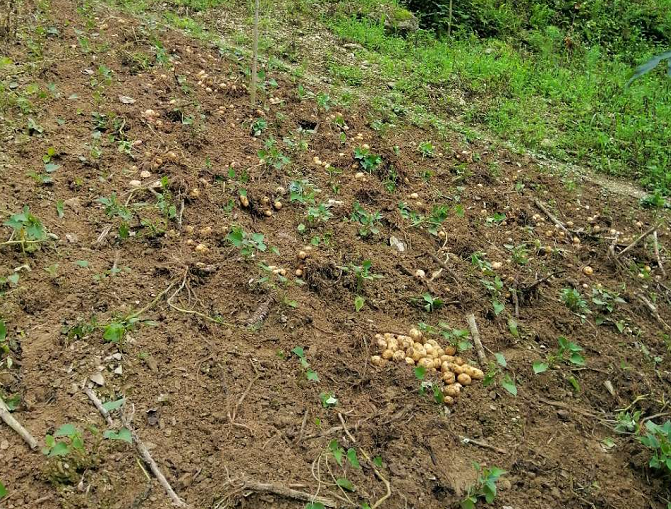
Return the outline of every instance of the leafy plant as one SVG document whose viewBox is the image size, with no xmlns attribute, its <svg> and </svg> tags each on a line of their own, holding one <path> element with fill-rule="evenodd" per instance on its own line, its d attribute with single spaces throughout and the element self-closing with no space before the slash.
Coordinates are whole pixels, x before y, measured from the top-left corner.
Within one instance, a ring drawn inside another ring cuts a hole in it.
<svg viewBox="0 0 671 509">
<path fill-rule="evenodd" d="M 258 156 L 262 164 L 269 165 L 278 170 L 280 170 L 285 166 L 290 163 L 290 159 L 281 152 L 277 146 L 275 139 L 271 137 L 266 141 L 263 149 L 258 152 Z"/>
<path fill-rule="evenodd" d="M 351 263 L 347 266 L 339 267 L 345 272 L 354 274 L 356 281 L 356 291 L 361 292 L 364 281 L 371 281 L 384 278 L 383 275 L 371 273 L 372 261 L 370 260 L 364 260 L 361 265 L 355 265 Z"/>
<path fill-rule="evenodd" d="M 449 208 L 445 205 L 437 205 L 433 207 L 432 212 L 428 219 L 428 230 L 432 235 L 437 235 L 438 231 L 442 224 L 447 218 L 449 214 Z"/>
<path fill-rule="evenodd" d="M 303 347 L 295 347 L 292 351 L 299 359 L 301 366 L 305 373 L 307 380 L 312 381 L 319 381 L 318 375 L 315 371 L 310 368 L 310 365 L 306 358 L 305 353 Z"/>
<path fill-rule="evenodd" d="M 669 68 L 668 74 L 671 78 L 671 50 L 661 54 L 653 57 L 646 62 L 637 67 L 634 71 L 632 77 L 628 81 L 626 85 L 628 87 L 632 82 L 650 72 L 655 68 L 662 62 L 666 60 L 668 64 Z"/>
<path fill-rule="evenodd" d="M 298 202 L 304 204 L 313 204 L 315 201 L 315 188 L 306 180 L 301 180 L 299 181 L 292 181 L 289 186 L 290 198 L 290 202 Z"/>
<path fill-rule="evenodd" d="M 372 234 L 379 234 L 379 223 L 382 218 L 382 214 L 379 212 L 368 212 L 362 207 L 358 201 L 356 201 L 353 206 L 353 211 L 350 218 L 351 220 L 360 224 L 361 225 L 358 231 L 360 236 L 364 238 Z"/>
<path fill-rule="evenodd" d="M 74 451 L 84 451 L 84 445 L 82 433 L 72 424 L 64 424 L 52 435 L 45 435 L 45 446 L 41 451 L 46 455 L 50 457 L 57 456 L 66 456 L 70 454 Z M 63 438 L 68 440 L 55 440 L 58 438 Z"/>
<path fill-rule="evenodd" d="M 130 315 L 130 316 L 114 320 L 105 325 L 102 326 L 103 332 L 103 338 L 105 341 L 117 344 L 122 349 L 124 339 L 127 333 L 135 329 L 141 325 L 146 325 L 155 326 L 156 322 L 141 319 L 139 316 Z"/>
<path fill-rule="evenodd" d="M 483 386 L 486 387 L 494 383 L 498 383 L 507 391 L 514 396 L 517 396 L 517 387 L 514 380 L 511 375 L 505 372 L 507 368 L 507 362 L 503 354 L 497 352 L 495 355 L 496 362 L 490 364 L 490 367 L 483 380 Z"/>
<path fill-rule="evenodd" d="M 534 373 L 539 374 L 544 372 L 551 368 L 555 367 L 560 364 L 571 364 L 581 366 L 585 365 L 585 360 L 581 352 L 584 350 L 578 344 L 570 341 L 564 336 L 558 338 L 559 348 L 553 353 L 549 353 L 546 357 L 545 362 L 541 361 L 535 361 L 532 366 Z"/>
<path fill-rule="evenodd" d="M 333 393 L 327 392 L 322 392 L 319 396 L 321 403 L 324 408 L 330 408 L 334 407 L 338 404 L 338 400 Z"/>
<path fill-rule="evenodd" d="M 478 473 L 478 478 L 475 484 L 468 489 L 467 497 L 461 503 L 461 509 L 474 509 L 479 500 L 483 497 L 487 504 L 491 504 L 495 500 L 497 493 L 496 483 L 499 481 L 500 477 L 507 472 L 497 467 L 485 468 L 483 469 L 479 464 L 474 462 L 474 467 Z"/>
<path fill-rule="evenodd" d="M 330 209 L 330 205 L 327 203 L 322 203 L 317 206 L 309 207 L 306 213 L 306 218 L 309 223 L 327 222 L 332 216 L 332 214 L 329 209 Z"/>
<path fill-rule="evenodd" d="M 619 293 L 613 292 L 601 287 L 595 287 L 592 291 L 592 302 L 595 306 L 598 312 L 595 318 L 596 325 L 600 325 L 608 320 L 605 316 L 612 314 L 615 310 L 618 304 L 624 304 L 627 302 L 620 297 Z"/>
<path fill-rule="evenodd" d="M 129 229 L 129 223 L 133 216 L 130 210 L 118 200 L 116 193 L 112 193 L 109 197 L 102 197 L 97 200 L 100 203 L 105 206 L 105 212 L 109 218 L 120 217 L 121 222 L 118 228 L 119 236 L 122 240 L 128 238 L 130 234 Z"/>
<path fill-rule="evenodd" d="M 429 292 L 425 292 L 422 296 L 421 302 L 423 302 L 422 307 L 428 312 L 432 312 L 436 310 L 441 308 L 444 304 L 444 302 L 441 298 L 432 296 Z"/>
<path fill-rule="evenodd" d="M 44 242 L 47 238 L 47 233 L 41 221 L 34 215 L 30 211 L 29 207 L 26 205 L 21 213 L 13 214 L 3 225 L 10 227 L 13 231 L 9 240 L 4 243 L 9 244 L 19 244 L 24 252 L 31 252 L 37 249 L 37 244 Z"/>
<path fill-rule="evenodd" d="M 414 370 L 415 377 L 420 381 L 420 385 L 419 394 L 424 395 L 428 389 L 432 392 L 434 400 L 437 404 L 443 404 L 445 400 L 445 396 L 440 386 L 430 381 L 425 381 L 426 369 L 424 366 L 417 366 Z"/>
<path fill-rule="evenodd" d="M 637 434 L 640 428 L 640 424 L 639 424 L 642 412 L 640 411 L 630 412 L 623 409 L 616 417 L 616 423 L 613 429 L 618 433 L 633 433 Z"/>
<path fill-rule="evenodd" d="M 576 288 L 565 288 L 561 290 L 560 299 L 566 306 L 570 310 L 584 318 L 586 314 L 590 313 L 587 302 Z"/>
<path fill-rule="evenodd" d="M 666 473 L 671 473 L 671 421 L 667 420 L 664 424 L 658 425 L 650 420 L 645 422 L 646 430 L 646 435 L 639 438 L 640 442 L 652 451 L 652 456 L 649 462 L 650 467 L 661 470 Z"/>
<path fill-rule="evenodd" d="M 266 244 L 264 242 L 264 234 L 256 233 L 249 234 L 240 227 L 234 226 L 229 233 L 226 238 L 231 244 L 240 249 L 240 252 L 243 257 L 248 258 L 252 257 L 258 251 L 265 252 L 267 248 Z"/>
<path fill-rule="evenodd" d="M 435 148 L 431 142 L 429 141 L 425 141 L 420 143 L 419 142 L 418 149 L 419 151 L 423 157 L 428 158 L 433 157 L 435 152 Z"/>
<path fill-rule="evenodd" d="M 369 148 L 361 147 L 357 147 L 354 152 L 354 157 L 359 163 L 362 169 L 369 173 L 371 173 L 377 169 L 382 163 L 382 159 L 381 156 L 372 153 Z"/>
<path fill-rule="evenodd" d="M 268 126 L 267 121 L 263 118 L 259 118 L 252 124 L 251 129 L 252 135 L 256 137 L 260 136 L 267 127 Z"/>
</svg>

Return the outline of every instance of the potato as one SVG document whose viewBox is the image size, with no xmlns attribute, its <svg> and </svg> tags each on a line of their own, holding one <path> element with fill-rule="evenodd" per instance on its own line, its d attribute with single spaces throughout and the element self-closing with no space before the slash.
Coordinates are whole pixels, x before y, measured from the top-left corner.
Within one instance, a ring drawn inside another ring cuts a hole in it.
<svg viewBox="0 0 671 509">
<path fill-rule="evenodd" d="M 387 341 L 380 335 L 376 335 L 376 337 L 375 337 L 377 345 L 383 349 L 386 349 L 387 343 Z"/>
<path fill-rule="evenodd" d="M 439 347 L 439 345 L 435 339 L 430 339 L 425 342 L 429 344 L 430 344 L 435 348 Z"/>
<path fill-rule="evenodd" d="M 376 355 L 375 355 L 371 357 L 371 364 L 373 364 L 375 366 L 380 366 L 382 360 L 380 356 Z"/>
<path fill-rule="evenodd" d="M 457 384 L 450 384 L 445 387 L 445 388 L 443 392 L 445 396 L 449 396 L 455 398 L 459 396 L 460 392 L 460 387 L 457 386 Z"/>
<path fill-rule="evenodd" d="M 297 270 L 296 268 L 295 275 L 298 277 L 302 277 L 304 272 L 303 269 L 299 268 Z"/>
<path fill-rule="evenodd" d="M 440 359 L 434 358 L 432 360 L 432 367 L 437 370 L 440 370 L 441 368 L 441 363 Z"/>
<path fill-rule="evenodd" d="M 459 374 L 457 378 L 458 382 L 464 386 L 467 386 L 471 384 L 471 378 L 468 374 L 464 373 L 460 374 Z"/>
<path fill-rule="evenodd" d="M 456 349 L 454 346 L 448 345 L 450 346 L 445 347 L 445 354 L 447 355 L 454 356 L 456 353 Z"/>
<path fill-rule="evenodd" d="M 434 349 L 433 345 L 430 344 L 430 343 L 426 343 L 423 345 L 425 352 L 426 350 L 427 355 L 431 355 L 433 353 Z"/>
<path fill-rule="evenodd" d="M 392 335 L 394 334 L 389 333 L 384 333 L 383 337 L 388 341 L 396 336 Z"/>
<path fill-rule="evenodd" d="M 414 359 L 410 357 L 406 357 L 405 360 L 406 364 L 414 367 L 415 363 Z"/>
<path fill-rule="evenodd" d="M 419 366 L 422 366 L 428 369 L 433 367 L 433 362 L 432 360 L 425 357 L 423 357 L 418 361 Z"/>
<path fill-rule="evenodd" d="M 388 349 L 382 353 L 382 358 L 386 360 L 388 360 L 392 358 L 393 356 L 393 351 L 392 351 Z"/>
<path fill-rule="evenodd" d="M 415 328 L 411 328 L 409 332 L 409 336 L 413 338 L 416 342 L 417 341 L 421 340 L 422 336 L 422 332 Z"/>
<path fill-rule="evenodd" d="M 452 367 L 452 371 L 457 375 L 464 373 L 464 369 L 463 365 L 459 365 L 455 363 L 453 363 Z"/>
<path fill-rule="evenodd" d="M 449 385 L 450 384 L 454 384 L 456 379 L 454 373 L 453 373 L 449 371 L 443 373 L 442 377 L 444 382 Z"/>
<path fill-rule="evenodd" d="M 484 375 L 483 371 L 477 368 L 473 367 L 470 372 L 469 375 L 472 379 L 476 380 L 480 380 L 484 379 Z"/>
<path fill-rule="evenodd" d="M 455 400 L 453 397 L 446 395 L 444 395 L 444 404 L 447 406 L 452 406 L 455 404 Z"/>
<path fill-rule="evenodd" d="M 405 352 L 398 350 L 399 351 L 395 351 L 393 356 L 393 360 L 398 361 L 403 361 L 405 358 Z"/>
<path fill-rule="evenodd" d="M 462 365 L 466 363 L 465 362 L 462 358 L 457 356 L 454 360 L 454 363 L 458 365 Z"/>
<path fill-rule="evenodd" d="M 418 362 L 425 357 L 417 350 L 415 349 L 412 349 L 413 351 L 411 356 L 414 361 L 417 362 Z"/>
</svg>

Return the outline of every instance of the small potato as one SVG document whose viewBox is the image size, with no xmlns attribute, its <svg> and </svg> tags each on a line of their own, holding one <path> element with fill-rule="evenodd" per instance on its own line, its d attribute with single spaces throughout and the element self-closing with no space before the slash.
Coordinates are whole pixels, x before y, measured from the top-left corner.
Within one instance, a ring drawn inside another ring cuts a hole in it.
<svg viewBox="0 0 671 509">
<path fill-rule="evenodd" d="M 456 380 L 454 373 L 447 371 L 449 372 L 444 372 L 442 376 L 444 382 L 449 385 L 450 384 L 454 384 Z"/>
<path fill-rule="evenodd" d="M 295 273 L 296 277 L 302 277 L 303 275 L 303 270 L 299 268 L 300 269 L 296 269 Z"/>
<path fill-rule="evenodd" d="M 464 373 L 463 373 L 459 375 L 458 375 L 457 379 L 459 383 L 463 385 L 463 386 L 467 386 L 471 384 L 471 378 L 468 374 Z"/>
<path fill-rule="evenodd" d="M 462 358 L 457 356 L 454 360 L 455 364 L 460 365 L 461 365 L 465 364 L 465 362 Z"/>
<path fill-rule="evenodd" d="M 477 368 L 472 368 L 470 373 L 469 374 L 470 377 L 475 380 L 480 380 L 484 379 L 484 375 L 483 371 Z"/>
<path fill-rule="evenodd" d="M 455 374 L 459 375 L 463 373 L 464 371 L 464 367 L 455 363 L 452 363 L 451 369 Z"/>
<path fill-rule="evenodd" d="M 414 348 L 418 350 L 423 349 L 424 347 L 422 343 L 416 342 L 413 345 Z"/>
<path fill-rule="evenodd" d="M 199 197 L 200 197 L 200 191 L 198 188 L 194 188 L 190 190 L 189 195 L 190 198 L 195 199 Z"/>
<path fill-rule="evenodd" d="M 450 362 L 450 363 L 454 361 L 454 357 L 450 355 L 441 355 L 440 357 L 441 361 L 446 362 Z"/>
<path fill-rule="evenodd" d="M 441 369 L 444 373 L 449 372 L 451 372 L 450 365 L 450 363 L 445 361 L 444 361 L 442 362 L 441 363 Z"/>
<path fill-rule="evenodd" d="M 418 351 L 414 349 L 413 348 L 413 352 L 411 356 L 414 361 L 417 362 L 418 362 L 425 357 Z"/>
<path fill-rule="evenodd" d="M 409 332 L 409 336 L 413 338 L 416 341 L 422 340 L 421 339 L 423 335 L 421 331 L 415 328 L 411 328 Z"/>
<path fill-rule="evenodd" d="M 441 361 L 438 359 L 434 358 L 433 360 L 432 358 L 432 367 L 437 370 L 440 370 L 441 368 Z"/>
<path fill-rule="evenodd" d="M 450 345 L 446 347 L 445 348 L 445 354 L 447 355 L 454 356 L 456 353 L 456 349 L 454 346 Z"/>
<path fill-rule="evenodd" d="M 429 344 L 430 343 L 425 343 L 423 346 L 428 355 L 430 355 L 433 353 L 434 349 L 433 345 Z"/>
<path fill-rule="evenodd" d="M 280 210 L 283 206 L 282 202 L 278 200 L 273 203 L 273 205 L 276 210 Z"/>
<path fill-rule="evenodd" d="M 394 351 L 387 349 L 383 351 L 382 356 L 383 359 L 388 360 L 392 358 L 393 358 Z"/>
<path fill-rule="evenodd" d="M 443 401 L 446 406 L 452 406 L 455 404 L 455 400 L 453 397 L 446 395 L 444 395 L 444 399 Z"/>
<path fill-rule="evenodd" d="M 271 217 L 273 214 L 272 210 L 268 209 L 267 209 L 263 212 L 266 217 Z"/>
<path fill-rule="evenodd" d="M 433 367 L 433 362 L 432 360 L 425 357 L 420 359 L 418 364 L 428 369 Z"/>
<path fill-rule="evenodd" d="M 247 196 L 241 195 L 239 198 L 240 202 L 242 207 L 246 208 L 249 207 L 249 200 Z"/>
<path fill-rule="evenodd" d="M 395 335 L 390 333 L 384 333 L 384 337 L 387 341 L 395 337 Z"/>
<path fill-rule="evenodd" d="M 406 364 L 414 367 L 415 363 L 414 359 L 410 357 L 406 357 L 405 360 Z"/>
<path fill-rule="evenodd" d="M 373 364 L 375 366 L 380 366 L 382 363 L 382 359 L 380 356 L 376 355 L 375 355 L 371 357 L 371 364 Z"/>
<path fill-rule="evenodd" d="M 459 396 L 460 392 L 460 387 L 457 386 L 457 384 L 450 384 L 445 387 L 445 388 L 443 392 L 445 396 L 449 396 L 453 398 L 455 398 Z"/>
<path fill-rule="evenodd" d="M 381 336 L 377 337 L 376 338 L 376 342 L 379 347 L 383 349 L 386 349 L 387 345 L 387 341 Z"/>
<path fill-rule="evenodd" d="M 399 351 L 395 351 L 393 356 L 393 360 L 398 361 L 403 361 L 405 358 L 405 352 L 398 350 Z"/>
</svg>

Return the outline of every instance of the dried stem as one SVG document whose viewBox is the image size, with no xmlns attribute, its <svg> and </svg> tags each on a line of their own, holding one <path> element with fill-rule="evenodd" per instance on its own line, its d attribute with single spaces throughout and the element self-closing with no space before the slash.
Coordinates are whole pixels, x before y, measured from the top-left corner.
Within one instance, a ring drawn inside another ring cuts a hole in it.
<svg viewBox="0 0 671 509">
<path fill-rule="evenodd" d="M 481 342 L 479 331 L 476 323 L 474 314 L 471 313 L 466 316 L 472 338 L 475 346 L 476 352 L 478 356 L 479 362 L 482 368 L 486 369 L 488 364 L 485 352 L 483 346 Z"/>
<path fill-rule="evenodd" d="M 660 227 L 662 223 L 656 223 L 638 237 L 630 244 L 626 247 L 619 253 L 618 252 L 617 257 L 620 257 L 633 248 L 654 231 Z"/>
<path fill-rule="evenodd" d="M 662 272 L 662 273 L 666 278 L 666 273 L 664 268 L 660 254 L 657 230 L 654 230 L 653 233 L 654 249 L 659 268 Z"/>
<path fill-rule="evenodd" d="M 12 416 L 9 409 L 1 397 L 0 399 L 0 418 L 26 442 L 32 450 L 36 449 L 38 446 L 37 440 Z"/>
</svg>

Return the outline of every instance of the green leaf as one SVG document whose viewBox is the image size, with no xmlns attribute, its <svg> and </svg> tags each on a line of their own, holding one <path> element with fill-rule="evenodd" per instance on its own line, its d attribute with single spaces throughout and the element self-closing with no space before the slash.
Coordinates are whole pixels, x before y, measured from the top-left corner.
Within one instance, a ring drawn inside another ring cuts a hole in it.
<svg viewBox="0 0 671 509">
<path fill-rule="evenodd" d="M 77 266 L 84 268 L 86 268 L 90 265 L 88 261 L 84 260 L 80 260 L 75 262 Z"/>
<path fill-rule="evenodd" d="M 305 357 L 304 350 L 302 347 L 296 347 L 290 351 L 299 357 L 299 358 L 303 358 Z"/>
<path fill-rule="evenodd" d="M 4 484 L 0 480 L 0 498 L 2 498 L 6 496 L 8 492 Z"/>
<path fill-rule="evenodd" d="M 494 355 L 498 364 L 503 367 L 507 367 L 507 362 L 503 354 L 499 353 L 495 353 Z"/>
<path fill-rule="evenodd" d="M 45 171 L 48 173 L 52 173 L 58 170 L 61 166 L 57 164 L 51 163 L 47 163 L 49 164 L 45 164 Z"/>
<path fill-rule="evenodd" d="M 77 430 L 74 425 L 70 424 L 64 424 L 55 432 L 53 436 L 56 437 L 61 437 L 65 436 L 70 437 L 77 433 Z"/>
<path fill-rule="evenodd" d="M 365 300 L 363 297 L 359 296 L 355 297 L 355 298 L 354 305 L 355 303 L 355 311 L 358 312 L 361 310 L 364 305 L 365 301 Z"/>
<path fill-rule="evenodd" d="M 102 405 L 104 409 L 108 412 L 111 412 L 121 407 L 125 403 L 125 399 L 121 397 L 121 399 L 115 401 L 111 401 L 107 402 Z"/>
<path fill-rule="evenodd" d="M 333 439 L 329 444 L 329 450 L 338 464 L 338 465 L 342 466 L 343 450 L 336 439 Z"/>
<path fill-rule="evenodd" d="M 307 380 L 311 381 L 315 381 L 318 382 L 319 380 L 318 374 L 313 370 L 312 369 L 308 369 L 306 372 L 306 376 Z"/>
<path fill-rule="evenodd" d="M 519 337 L 518 323 L 512 318 L 511 317 L 508 321 L 508 325 L 509 329 L 510 332 L 513 337 Z"/>
<path fill-rule="evenodd" d="M 339 478 L 336 480 L 336 484 L 340 487 L 347 491 L 351 492 L 355 491 L 355 488 L 351 481 L 345 478 Z"/>
<path fill-rule="evenodd" d="M 64 442 L 58 442 L 50 450 L 48 454 L 50 456 L 65 456 L 69 454 L 70 450 L 69 446 Z"/>
<path fill-rule="evenodd" d="M 57 214 L 59 218 L 63 218 L 64 216 L 64 202 L 63 200 L 59 200 L 56 202 L 56 206 Z"/>
<path fill-rule="evenodd" d="M 373 458 L 373 462 L 377 467 L 382 468 L 383 466 L 383 462 L 381 456 L 377 456 Z"/>
<path fill-rule="evenodd" d="M 535 374 L 539 374 L 544 372 L 548 370 L 549 366 L 548 364 L 541 361 L 535 361 L 532 366 Z"/>
<path fill-rule="evenodd" d="M 325 509 L 325 505 L 319 502 L 310 502 L 308 503 L 307 503 L 304 509 Z"/>
<path fill-rule="evenodd" d="M 423 380 L 425 376 L 426 372 L 426 368 L 423 366 L 416 366 L 418 367 L 414 368 L 414 373 L 417 379 L 419 380 Z"/>
<path fill-rule="evenodd" d="M 106 326 L 104 330 L 103 339 L 115 343 L 119 343 L 123 339 L 126 329 L 124 324 L 117 322 L 113 322 Z"/>
<path fill-rule="evenodd" d="M 6 339 L 7 333 L 5 322 L 2 320 L 0 320 L 0 341 L 4 341 Z"/>
<path fill-rule="evenodd" d="M 511 394 L 514 396 L 517 396 L 517 388 L 512 378 L 508 375 L 505 375 L 501 381 L 501 386 Z"/>
<path fill-rule="evenodd" d="M 502 304 L 495 300 L 493 300 L 492 303 L 495 315 L 497 316 L 503 311 L 505 307 L 504 304 Z"/>
<path fill-rule="evenodd" d="M 585 360 L 583 356 L 578 353 L 573 352 L 575 353 L 572 353 L 569 359 L 571 363 L 581 366 L 585 364 Z"/>
<path fill-rule="evenodd" d="M 469 496 L 468 498 L 464 499 L 461 503 L 461 508 L 464 509 L 475 509 L 475 505 L 477 501 L 477 498 L 473 496 Z"/>
<path fill-rule="evenodd" d="M 358 469 L 361 468 L 360 464 L 358 460 L 356 450 L 350 447 L 347 451 L 347 458 L 349 462 L 353 467 Z"/>
<path fill-rule="evenodd" d="M 103 433 L 103 437 L 112 440 L 118 440 L 127 442 L 132 444 L 132 436 L 131 431 L 124 427 L 117 432 L 113 430 L 107 430 Z"/>
</svg>

